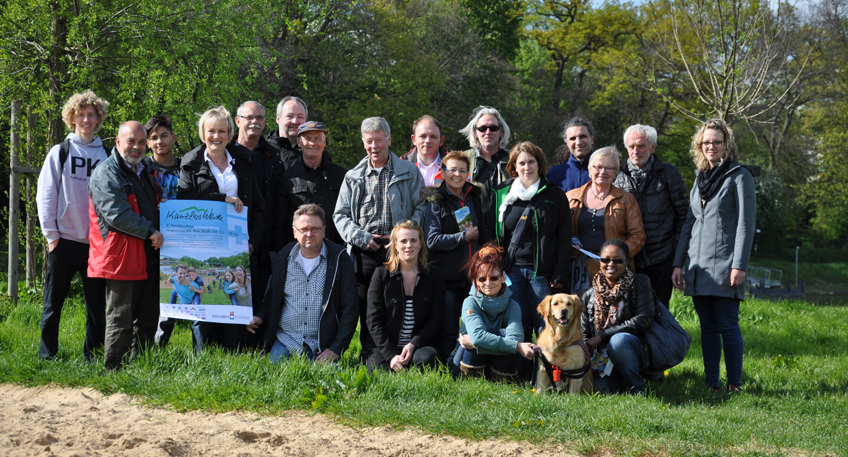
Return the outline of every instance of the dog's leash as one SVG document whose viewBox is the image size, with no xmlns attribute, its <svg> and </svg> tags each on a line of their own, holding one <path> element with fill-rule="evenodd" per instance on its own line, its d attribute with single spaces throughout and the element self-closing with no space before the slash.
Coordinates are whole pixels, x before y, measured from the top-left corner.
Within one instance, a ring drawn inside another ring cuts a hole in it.
<svg viewBox="0 0 848 457">
<path fill-rule="evenodd" d="M 562 376 L 571 379 L 580 379 L 590 370 L 591 366 L 590 354 L 587 346 L 583 340 L 579 340 L 571 345 L 580 345 L 584 351 L 586 363 L 583 367 L 577 369 L 567 370 L 563 370 L 558 367 L 551 364 L 544 355 L 540 347 L 534 348 L 534 362 L 539 363 L 537 362 L 541 361 L 547 375 L 556 390 L 556 383 L 561 381 Z M 538 370 L 534 370 L 532 382 L 535 386 L 537 380 Z"/>
</svg>

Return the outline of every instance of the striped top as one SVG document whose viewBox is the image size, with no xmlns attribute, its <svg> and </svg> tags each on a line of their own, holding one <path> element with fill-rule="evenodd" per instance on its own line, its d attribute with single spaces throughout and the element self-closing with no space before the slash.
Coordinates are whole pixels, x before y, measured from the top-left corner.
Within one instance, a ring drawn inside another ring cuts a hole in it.
<svg viewBox="0 0 848 457">
<path fill-rule="evenodd" d="M 413 297 L 405 294 L 405 301 L 404 316 L 402 325 L 398 340 L 398 347 L 402 348 L 411 342 L 412 334 L 415 323 L 413 308 Z"/>
</svg>

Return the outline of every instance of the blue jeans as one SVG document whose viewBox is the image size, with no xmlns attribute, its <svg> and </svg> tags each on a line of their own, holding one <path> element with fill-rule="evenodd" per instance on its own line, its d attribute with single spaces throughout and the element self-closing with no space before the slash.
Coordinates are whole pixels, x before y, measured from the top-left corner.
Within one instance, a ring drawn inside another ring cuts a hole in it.
<svg viewBox="0 0 848 457">
<path fill-rule="evenodd" d="M 743 351 L 743 341 L 738 319 L 741 300 L 727 297 L 701 296 L 693 296 L 693 302 L 700 321 L 701 339 L 706 384 L 712 387 L 719 387 L 720 362 L 723 348 L 728 384 L 737 386 L 741 386 L 741 382 Z"/>
<path fill-rule="evenodd" d="M 601 378 L 596 376 L 593 381 L 595 390 L 607 393 L 619 393 L 623 392 L 636 393 L 641 393 L 644 389 L 645 382 L 640 373 L 639 355 L 641 354 L 641 345 L 640 338 L 632 334 L 622 332 L 612 336 L 608 344 L 607 353 L 613 365 L 613 369 L 609 376 Z"/>
<path fill-rule="evenodd" d="M 290 358 L 292 355 L 291 351 L 282 343 L 276 338 L 269 353 L 269 360 L 275 364 L 280 363 L 284 360 Z M 303 352 L 309 359 L 314 361 L 317 356 L 307 344 L 303 344 Z"/>
<path fill-rule="evenodd" d="M 508 273 L 511 284 L 510 288 L 513 294 L 512 299 L 519 303 L 522 313 L 522 324 L 524 332 L 524 336 L 523 341 L 528 342 L 532 340 L 533 330 L 535 329 L 537 336 L 545 326 L 544 320 L 536 309 L 539 303 L 546 297 L 551 294 L 550 286 L 546 277 L 535 276 L 533 267 L 527 267 L 513 266 Z"/>
</svg>

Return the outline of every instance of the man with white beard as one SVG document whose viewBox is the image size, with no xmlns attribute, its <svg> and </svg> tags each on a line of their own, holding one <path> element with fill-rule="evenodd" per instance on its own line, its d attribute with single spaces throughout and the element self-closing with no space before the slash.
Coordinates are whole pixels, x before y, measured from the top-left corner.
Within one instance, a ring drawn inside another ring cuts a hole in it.
<svg viewBox="0 0 848 457">
<path fill-rule="evenodd" d="M 116 145 L 108 159 L 95 169 L 89 182 L 90 204 L 90 246 L 88 276 L 106 279 L 106 313 L 105 366 L 109 371 L 122 369 L 126 357 L 132 352 L 133 356 L 153 343 L 159 315 L 159 259 L 157 251 L 164 241 L 162 233 L 158 231 L 159 224 L 158 193 L 156 185 L 141 161 L 145 154 L 147 135 L 143 125 L 136 121 L 128 121 L 120 126 L 115 141 Z"/>
</svg>

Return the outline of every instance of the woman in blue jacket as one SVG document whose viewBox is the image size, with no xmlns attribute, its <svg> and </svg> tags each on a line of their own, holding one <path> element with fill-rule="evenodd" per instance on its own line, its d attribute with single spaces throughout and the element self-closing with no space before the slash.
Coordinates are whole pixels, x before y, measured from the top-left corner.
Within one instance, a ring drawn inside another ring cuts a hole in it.
<svg viewBox="0 0 848 457">
<path fill-rule="evenodd" d="M 700 322 L 706 386 L 716 391 L 720 389 L 719 367 L 723 347 L 727 376 L 727 392 L 741 392 L 743 341 L 738 320 L 740 304 L 745 297 L 745 280 L 755 228 L 756 214 L 755 184 L 751 173 L 739 164 L 739 156 L 731 130 L 723 120 L 713 119 L 702 125 L 693 137 L 690 151 L 698 171 L 697 178 L 690 195 L 690 208 L 676 251 L 672 281 L 675 287 L 692 297 Z M 685 289 L 683 278 L 685 271 Z"/>
<path fill-rule="evenodd" d="M 522 315 L 519 304 L 511 298 L 512 292 L 505 284 L 503 249 L 488 245 L 473 255 L 468 266 L 468 277 L 473 283 L 471 290 L 463 305 L 461 313 L 462 317 L 459 340 L 460 346 L 453 360 L 453 364 L 458 367 L 463 375 L 469 377 L 481 377 L 485 374 L 492 380 L 514 380 L 518 374 L 516 353 L 532 361 L 535 346 L 528 342 L 523 342 Z"/>
</svg>

